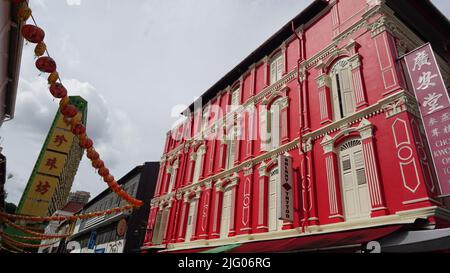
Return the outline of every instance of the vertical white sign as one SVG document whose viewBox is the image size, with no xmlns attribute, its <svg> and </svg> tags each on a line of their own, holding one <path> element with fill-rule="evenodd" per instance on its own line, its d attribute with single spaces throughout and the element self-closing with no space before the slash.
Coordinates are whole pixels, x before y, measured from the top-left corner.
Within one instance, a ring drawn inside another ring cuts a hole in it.
<svg viewBox="0 0 450 273">
<path fill-rule="evenodd" d="M 277 212 L 278 219 L 293 222 L 294 218 L 293 216 L 294 212 L 294 208 L 293 204 L 294 200 L 293 191 L 293 176 L 292 161 L 292 157 L 288 155 L 280 155 L 278 159 L 279 165 L 279 170 L 280 180 L 279 188 L 281 193 L 279 201 L 279 208 Z"/>
</svg>

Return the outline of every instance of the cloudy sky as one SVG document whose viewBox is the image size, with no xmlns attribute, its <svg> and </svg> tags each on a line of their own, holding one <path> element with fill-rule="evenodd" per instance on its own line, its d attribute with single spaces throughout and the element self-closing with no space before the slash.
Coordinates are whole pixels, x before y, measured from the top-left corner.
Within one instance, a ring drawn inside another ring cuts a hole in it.
<svg viewBox="0 0 450 273">
<path fill-rule="evenodd" d="M 88 101 L 88 134 L 94 139 L 97 149 L 116 178 L 120 178 L 135 166 L 147 161 L 157 161 L 161 156 L 166 133 L 178 118 L 177 114 L 224 75 L 311 2 L 310 0 L 120 0 L 31 0 L 31 7 L 38 23 L 46 32 L 45 41 L 53 58 L 57 61 L 59 72 L 71 95 L 80 95 Z M 58 107 L 48 91 L 45 78 L 38 73 L 34 66 L 33 45 L 27 45 L 24 49 L 19 87 L 14 120 L 6 123 L 0 128 L 1 144 L 8 159 L 7 172 L 14 176 L 6 182 L 7 201 L 18 203 Z M 83 158 L 72 189 L 89 191 L 93 197 L 104 189 L 105 185 L 90 165 L 88 160 Z M 450 18 L 450 2 L 446 0 L 437 0 L 433 2 Z"/>
</svg>

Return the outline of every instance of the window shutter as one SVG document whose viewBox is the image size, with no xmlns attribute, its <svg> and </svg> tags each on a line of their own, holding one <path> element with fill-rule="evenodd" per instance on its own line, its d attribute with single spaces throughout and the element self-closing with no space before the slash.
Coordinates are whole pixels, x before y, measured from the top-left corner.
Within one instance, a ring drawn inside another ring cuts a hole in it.
<svg viewBox="0 0 450 273">
<path fill-rule="evenodd" d="M 228 237 L 229 228 L 230 224 L 230 220 L 231 200 L 231 190 L 229 189 L 224 193 L 223 198 L 222 212 L 221 219 L 221 223 L 220 236 L 221 238 Z"/>
<path fill-rule="evenodd" d="M 332 103 L 334 117 L 332 117 L 336 120 L 341 118 L 340 110 L 339 97 L 339 93 L 338 95 L 339 90 L 338 85 L 339 83 L 337 78 L 339 77 L 337 73 L 336 75 L 333 71 L 333 74 L 331 74 L 332 80 Z"/>
<path fill-rule="evenodd" d="M 365 168 L 362 151 L 359 151 L 354 153 L 354 157 L 356 172 L 357 183 L 358 185 L 362 185 L 366 184 L 365 169 Z"/>
<path fill-rule="evenodd" d="M 281 126 L 280 117 L 280 109 L 278 104 L 274 104 L 273 106 L 273 110 L 271 112 L 271 123 L 272 121 L 271 128 L 271 135 L 272 139 L 271 144 L 271 149 L 274 149 L 279 147 L 280 141 L 280 135 L 281 129 L 280 131 Z"/>
<path fill-rule="evenodd" d="M 270 72 L 270 83 L 273 84 L 273 83 L 277 81 L 276 80 L 277 66 L 276 61 L 274 61 L 271 63 Z"/>
<path fill-rule="evenodd" d="M 342 101 L 343 107 L 343 112 L 345 116 L 347 116 L 355 112 L 355 101 L 351 80 L 351 72 L 349 68 L 350 67 L 347 67 L 340 70 L 338 75 L 340 80 L 341 89 L 343 102 Z"/>
<path fill-rule="evenodd" d="M 271 130 L 270 129 L 271 124 L 270 111 L 265 110 L 260 113 L 260 128 L 261 148 L 262 151 L 268 151 L 269 149 L 270 139 L 271 141 L 270 134 Z"/>
<path fill-rule="evenodd" d="M 234 166 L 234 162 L 236 150 L 236 142 L 235 140 L 231 140 L 228 145 L 227 154 L 227 164 L 226 169 L 229 169 Z"/>
<path fill-rule="evenodd" d="M 270 178 L 269 187 L 269 198 L 268 215 L 269 219 L 268 220 L 269 226 L 269 230 L 272 231 L 277 230 L 277 178 L 277 174 L 272 174 Z"/>
<path fill-rule="evenodd" d="M 281 79 L 284 69 L 284 64 L 282 56 L 280 55 L 277 61 L 277 79 L 276 79 L 277 81 Z"/>
<path fill-rule="evenodd" d="M 153 230 L 152 241 L 152 242 L 154 245 L 158 245 L 162 242 L 160 241 L 159 240 L 161 229 L 161 212 L 157 213 L 157 214 Z"/>
<path fill-rule="evenodd" d="M 232 100 L 231 104 L 234 105 L 239 105 L 239 101 L 240 89 L 235 89 L 237 90 L 233 91 L 232 96 Z"/>
<path fill-rule="evenodd" d="M 349 156 L 347 156 L 343 158 L 342 164 L 342 168 L 344 172 L 347 171 L 351 169 L 351 161 Z"/>
<path fill-rule="evenodd" d="M 166 208 L 162 213 L 160 228 L 159 227 L 158 242 L 159 244 L 163 241 L 165 233 L 166 233 L 168 211 Z"/>
<path fill-rule="evenodd" d="M 200 176 L 200 170 L 202 162 L 201 160 L 203 156 L 199 153 L 198 153 L 196 158 L 194 172 L 193 183 L 197 182 Z"/>
</svg>

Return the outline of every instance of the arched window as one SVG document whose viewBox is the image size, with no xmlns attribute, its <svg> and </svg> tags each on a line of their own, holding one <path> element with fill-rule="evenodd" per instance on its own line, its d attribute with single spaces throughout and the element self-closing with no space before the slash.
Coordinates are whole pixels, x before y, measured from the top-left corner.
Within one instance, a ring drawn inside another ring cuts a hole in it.
<svg viewBox="0 0 450 273">
<path fill-rule="evenodd" d="M 361 139 L 352 139 L 345 142 L 339 146 L 339 163 L 341 178 L 342 197 L 343 203 L 343 208 L 345 219 L 349 219 L 369 217 L 371 208 L 369 192 L 368 186 L 366 181 L 365 170 L 366 169 L 363 156 Z"/>
<path fill-rule="evenodd" d="M 347 116 L 355 112 L 355 97 L 353 85 L 352 80 L 352 74 L 348 58 L 344 58 L 339 60 L 332 68 L 330 71 L 330 75 L 331 83 L 333 116 L 334 120 L 338 120 Z"/>
<path fill-rule="evenodd" d="M 230 221 L 232 205 L 232 192 L 231 188 L 227 188 L 224 193 L 223 195 L 222 212 L 221 217 L 220 238 L 224 238 L 228 237 L 230 226 Z"/>
<path fill-rule="evenodd" d="M 283 220 L 278 220 L 278 207 L 280 192 L 280 186 L 279 188 L 280 181 L 279 172 L 279 168 L 274 168 L 270 173 L 269 181 L 269 185 L 268 208 L 268 219 L 269 231 L 274 231 L 281 230 L 283 225 Z"/>
<path fill-rule="evenodd" d="M 270 84 L 273 84 L 282 78 L 284 65 L 283 55 L 280 53 L 279 53 L 272 58 L 270 62 Z"/>
</svg>

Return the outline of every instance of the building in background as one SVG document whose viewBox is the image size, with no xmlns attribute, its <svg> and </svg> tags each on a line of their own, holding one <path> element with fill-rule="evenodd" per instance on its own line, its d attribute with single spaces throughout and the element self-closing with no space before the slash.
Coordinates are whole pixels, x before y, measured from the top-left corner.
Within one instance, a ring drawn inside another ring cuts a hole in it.
<svg viewBox="0 0 450 273">
<path fill-rule="evenodd" d="M 71 189 L 73 181 L 83 155 L 84 149 L 80 147 L 78 138 L 70 130 L 70 126 L 65 122 L 62 114 L 58 111 L 52 124 L 41 151 L 32 172 L 17 209 L 17 213 L 25 215 L 36 216 L 50 216 L 65 205 Z M 83 124 L 86 124 L 87 118 L 87 102 L 82 98 L 78 96 L 69 97 L 70 103 L 78 108 Z"/>
<path fill-rule="evenodd" d="M 54 212 L 52 216 L 71 216 L 81 211 L 88 201 L 90 194 L 87 192 L 77 192 L 73 194 L 71 192 L 71 196 L 80 197 L 78 198 L 70 198 L 64 207 Z M 47 235 L 59 235 L 72 234 L 75 224 L 70 221 L 65 220 L 63 221 L 51 221 L 45 229 L 44 233 Z M 61 253 L 65 252 L 65 245 L 66 238 L 53 238 L 55 239 L 42 240 L 40 244 L 46 246 L 38 248 L 38 253 Z"/>
<path fill-rule="evenodd" d="M 0 128 L 4 122 L 14 118 L 15 107 L 17 90 L 19 78 L 23 44 L 23 38 L 20 33 L 21 24 L 18 23 L 17 14 L 18 5 L 14 5 L 11 1 L 1 1 L 0 4 Z M 2 136 L 0 136 L 0 173 L 0 200 L 0 210 L 4 209 L 5 194 L 4 187 L 6 176 L 6 158 L 2 153 L 1 140 Z"/>
<path fill-rule="evenodd" d="M 80 251 L 83 253 L 111 253 L 134 252 L 139 251 L 143 241 L 146 231 L 148 216 L 150 208 L 150 201 L 154 193 L 159 167 L 159 162 L 147 162 L 142 165 L 136 167 L 120 179 L 118 183 L 128 194 L 144 202 L 143 206 L 133 211 L 123 212 L 82 220 L 78 220 L 73 234 L 68 240 L 72 242 L 79 242 L 81 247 Z M 79 213 L 82 214 L 107 210 L 113 208 L 125 206 L 127 203 L 108 188 L 92 199 Z"/>
<path fill-rule="evenodd" d="M 450 72 L 450 52 L 449 21 L 430 1 L 316 0 L 216 83 L 185 111 L 186 121 L 167 134 L 155 195 L 152 200 L 144 251 L 205 252 L 282 252 L 339 248 L 343 251 L 365 251 L 369 242 L 397 235 L 397 244 L 405 237 L 400 250 L 407 251 L 442 250 L 450 246 L 450 204 L 448 197 L 442 196 L 439 185 L 448 182 L 436 179 L 416 99 L 403 69 L 402 56 L 430 41 L 448 91 Z M 428 101 L 430 107 L 437 107 L 438 96 Z M 425 74 L 419 81 L 430 83 L 431 75 Z M 431 56 L 422 59 L 422 64 L 431 61 Z"/>
<path fill-rule="evenodd" d="M 67 200 L 68 204 L 70 202 L 82 203 L 84 204 L 88 203 L 90 197 L 90 193 L 89 192 L 81 191 L 78 191 L 74 192 L 70 192 Z"/>
</svg>

